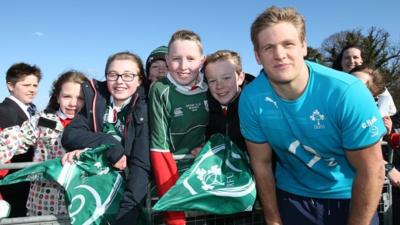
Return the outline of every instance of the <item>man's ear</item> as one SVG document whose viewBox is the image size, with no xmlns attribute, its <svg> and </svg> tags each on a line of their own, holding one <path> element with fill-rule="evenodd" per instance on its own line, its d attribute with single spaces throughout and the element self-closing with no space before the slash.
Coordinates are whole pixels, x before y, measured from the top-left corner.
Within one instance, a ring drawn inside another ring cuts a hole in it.
<svg viewBox="0 0 400 225">
<path fill-rule="evenodd" d="M 255 58 L 258 64 L 261 65 L 261 61 L 257 50 L 255 47 L 254 50 Z"/>
<path fill-rule="evenodd" d="M 307 48 L 307 43 L 305 39 L 302 43 L 303 47 L 302 45 L 303 57 L 306 57 L 308 53 Z"/>
</svg>

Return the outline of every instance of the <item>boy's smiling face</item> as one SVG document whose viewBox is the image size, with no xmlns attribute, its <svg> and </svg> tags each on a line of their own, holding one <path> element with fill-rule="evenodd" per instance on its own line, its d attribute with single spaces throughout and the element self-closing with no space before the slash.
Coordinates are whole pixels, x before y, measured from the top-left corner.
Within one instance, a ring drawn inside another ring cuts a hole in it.
<svg viewBox="0 0 400 225">
<path fill-rule="evenodd" d="M 205 74 L 211 95 L 222 105 L 227 105 L 231 102 L 237 97 L 240 92 L 240 86 L 244 80 L 244 72 L 238 73 L 235 70 L 235 65 L 229 60 L 217 60 L 219 61 L 209 63 L 205 68 Z"/>
<path fill-rule="evenodd" d="M 169 71 L 173 79 L 179 84 L 185 86 L 191 86 L 195 85 L 201 67 L 204 61 L 204 57 L 197 43 L 193 41 L 187 40 L 177 40 L 170 44 L 168 55 L 166 57 L 167 62 Z"/>
</svg>

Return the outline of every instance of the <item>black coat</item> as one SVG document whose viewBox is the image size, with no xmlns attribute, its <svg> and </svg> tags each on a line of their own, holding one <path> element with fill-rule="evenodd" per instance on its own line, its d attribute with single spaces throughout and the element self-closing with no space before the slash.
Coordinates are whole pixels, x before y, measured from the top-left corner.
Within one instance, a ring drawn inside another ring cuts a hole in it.
<svg viewBox="0 0 400 225">
<path fill-rule="evenodd" d="M 240 131 L 240 125 L 238 107 L 239 109 L 239 102 L 240 94 L 236 98 L 236 99 L 227 106 L 227 113 L 225 117 L 220 103 L 213 97 L 209 91 L 207 96 L 209 107 L 209 122 L 206 129 L 206 135 L 207 141 L 214 133 L 220 133 L 227 136 L 242 150 L 247 152 L 245 140 Z M 255 77 L 253 75 L 246 73 L 245 75 L 245 79 L 241 87 L 243 89 L 249 82 L 253 81 Z"/>
<path fill-rule="evenodd" d="M 245 141 L 240 131 L 240 123 L 238 114 L 239 96 L 232 102 L 228 105 L 226 117 L 224 114 L 220 103 L 208 93 L 209 117 L 209 122 L 206 129 L 206 138 L 209 139 L 211 135 L 216 133 L 220 133 L 227 136 L 242 150 L 247 151 L 246 144 L 245 146 Z"/>
<path fill-rule="evenodd" d="M 28 120 L 28 118 L 24 111 L 20 108 L 18 104 L 9 98 L 5 98 L 3 102 L 1 103 L 0 104 L 0 128 L 4 129 L 4 128 L 13 126 L 17 125 L 21 126 L 24 121 Z"/>
<path fill-rule="evenodd" d="M 85 100 L 85 105 L 80 112 L 65 129 L 62 138 L 62 144 L 67 151 L 89 147 L 95 147 L 101 144 L 115 144 L 106 153 L 110 164 L 115 164 L 124 154 L 128 157 L 126 174 L 126 188 L 122 202 L 117 222 L 121 224 L 125 219 L 128 221 L 136 218 L 138 213 L 137 207 L 139 203 L 143 201 L 146 194 L 150 171 L 149 144 L 149 139 L 148 116 L 145 89 L 139 86 L 137 91 L 132 97 L 131 101 L 127 107 L 123 137 L 121 142 L 117 141 L 114 137 L 109 134 L 102 133 L 103 121 L 106 107 L 109 102 L 110 96 L 105 82 L 94 81 L 87 83 L 82 87 Z"/>
</svg>

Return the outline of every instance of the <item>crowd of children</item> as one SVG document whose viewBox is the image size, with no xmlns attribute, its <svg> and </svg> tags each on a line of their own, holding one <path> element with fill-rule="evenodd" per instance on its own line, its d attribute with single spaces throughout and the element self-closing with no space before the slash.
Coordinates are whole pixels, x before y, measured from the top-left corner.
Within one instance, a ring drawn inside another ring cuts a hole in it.
<svg viewBox="0 0 400 225">
<path fill-rule="evenodd" d="M 377 204 L 377 194 L 382 188 L 380 141 L 386 132 L 390 144 L 397 149 L 400 145 L 400 135 L 392 132 L 391 118 L 397 111 L 387 89 L 379 84 L 373 70 L 359 67 L 362 63 L 362 49 L 354 45 L 344 48 L 334 66 L 353 76 L 303 60 L 306 53 L 304 18 L 293 9 L 270 7 L 253 22 L 251 35 L 257 62 L 264 68 L 256 78 L 244 73 L 239 53 L 229 50 L 220 50 L 205 56 L 200 36 L 191 30 L 179 30 L 173 33 L 167 46 L 160 46 L 151 52 L 144 65 L 139 56 L 131 52 L 119 52 L 111 55 L 106 62 L 104 81 L 90 80 L 81 72 L 72 70 L 63 73 L 54 81 L 49 102 L 45 110 L 37 112 L 32 104 L 41 76 L 40 68 L 23 63 L 12 65 L 7 72 L 6 81 L 10 94 L 0 106 L 0 163 L 23 161 L 39 162 L 60 157 L 63 162 L 73 163 L 86 148 L 93 148 L 103 144 L 112 144 L 106 155 L 110 165 L 123 173 L 127 185 L 114 224 L 130 224 L 138 218 L 153 176 L 159 197 L 164 195 L 192 163 L 194 159 L 174 160 L 174 155 L 182 154 L 196 157 L 203 144 L 214 134 L 221 133 L 227 136 L 249 155 L 266 223 L 303 224 L 310 220 L 337 222 L 350 221 L 349 224 L 375 224 L 374 208 Z M 14 187 L 0 187 L 0 196 L 11 204 L 11 217 L 67 214 L 64 191 L 57 183 L 43 179 L 31 182 L 25 192 L 18 187 L 18 194 L 13 192 Z M 166 225 L 186 225 L 185 212 L 164 212 Z M 393 185 L 400 186 L 400 173 L 393 166 L 387 173 Z M 321 218 L 317 215 L 306 216 L 307 207 L 324 216 L 329 211 L 333 216 Z M 370 93 L 355 76 L 364 81 L 377 101 L 377 108 Z M 277 156 L 277 167 L 275 173 L 272 165 L 273 153 Z M 355 126 L 362 121 L 371 121 L 364 126 Z M 362 104 L 356 97 L 363 95 Z M 333 204 L 343 205 L 334 209 Z"/>
</svg>

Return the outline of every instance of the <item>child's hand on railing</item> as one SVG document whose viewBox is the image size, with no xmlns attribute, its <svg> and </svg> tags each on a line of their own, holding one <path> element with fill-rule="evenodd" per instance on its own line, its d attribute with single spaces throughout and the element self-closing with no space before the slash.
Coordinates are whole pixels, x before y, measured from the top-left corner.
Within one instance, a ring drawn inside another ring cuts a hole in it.
<svg viewBox="0 0 400 225">
<path fill-rule="evenodd" d="M 192 149 L 190 153 L 195 157 L 197 157 L 197 156 L 201 150 L 202 146 L 199 146 L 197 147 L 193 149 Z"/>
<path fill-rule="evenodd" d="M 387 177 L 388 177 L 392 185 L 396 187 L 400 187 L 400 172 L 395 168 L 394 168 L 387 173 Z"/>
</svg>

